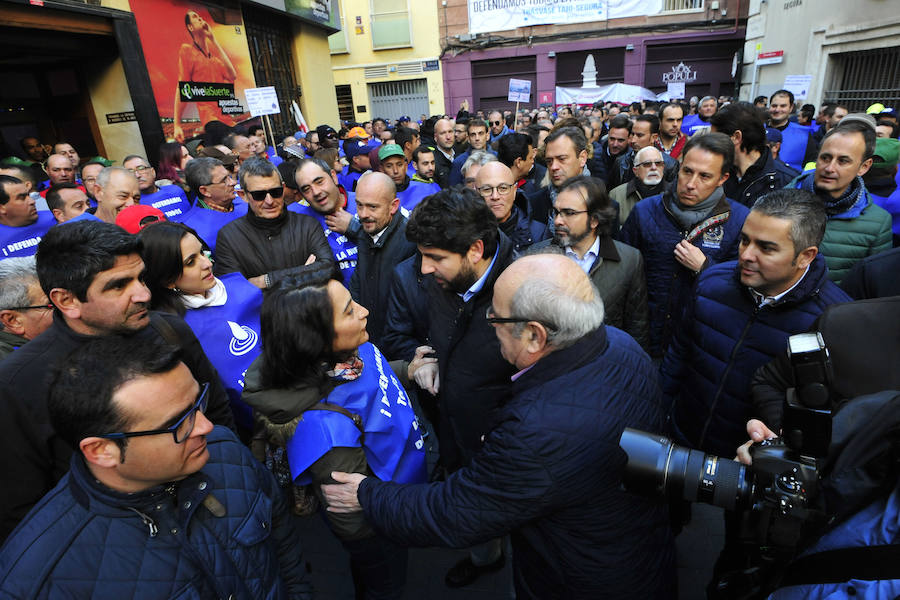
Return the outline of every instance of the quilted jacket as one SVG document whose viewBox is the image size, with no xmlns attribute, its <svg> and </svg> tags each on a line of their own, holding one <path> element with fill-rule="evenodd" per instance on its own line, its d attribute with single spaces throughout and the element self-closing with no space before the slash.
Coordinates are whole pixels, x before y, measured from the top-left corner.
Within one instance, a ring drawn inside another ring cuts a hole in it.
<svg viewBox="0 0 900 600">
<path fill-rule="evenodd" d="M 68 474 L 27 516 L 0 551 L 0 598 L 189 599 L 229 598 L 262 599 L 311 599 L 311 588 L 306 578 L 298 533 L 271 474 L 242 446 L 232 432 L 218 426 L 207 437 L 210 458 L 204 469 L 178 482 L 133 494 L 117 493 L 95 482 L 79 453 L 74 456 Z M 215 503 L 210 498 L 217 500 L 225 515 L 214 516 Z"/>
<path fill-rule="evenodd" d="M 866 257 L 890 249 L 893 241 L 891 215 L 871 200 L 871 196 L 860 180 L 866 200 L 859 202 L 844 213 L 828 217 L 825 235 L 820 247 L 820 252 L 826 259 L 831 280 L 839 284 L 857 262 Z M 803 180 L 814 176 L 815 171 L 807 171 L 791 182 L 788 187 L 800 189 L 803 184 Z"/>
<path fill-rule="evenodd" d="M 747 287 L 740 283 L 737 262 L 731 261 L 710 267 L 699 276 L 693 300 L 666 355 L 661 371 L 661 381 L 664 395 L 674 402 L 674 423 L 683 444 L 722 456 L 733 457 L 737 447 L 746 441 L 746 422 L 751 416 L 750 382 L 756 370 L 786 350 L 788 336 L 807 331 L 827 305 L 851 301 L 849 297 L 828 279 L 824 258 L 817 256 L 799 284 L 774 304 L 758 307 Z"/>
<path fill-rule="evenodd" d="M 573 345 L 544 357 L 513 383 L 513 398 L 500 410 L 497 426 L 486 435 L 484 445 L 471 463 L 439 484 L 403 486 L 366 478 L 359 487 L 358 497 L 369 520 L 389 538 L 406 545 L 465 547 L 511 532 L 516 596 L 519 600 L 582 600 L 602 598 L 675 598 L 674 551 L 666 503 L 626 493 L 620 484 L 626 456 L 617 444 L 624 427 L 660 432 L 664 421 L 655 369 L 633 338 L 615 328 L 602 326 Z"/>
<path fill-rule="evenodd" d="M 665 194 L 644 199 L 636 205 L 617 236 L 619 240 L 639 250 L 643 255 L 647 284 L 649 323 L 649 336 L 648 353 L 653 357 L 663 357 L 682 312 L 690 300 L 690 292 L 696 278 L 695 273 L 677 262 L 674 256 L 674 248 L 682 239 L 688 239 L 707 256 L 707 267 L 720 262 L 736 259 L 742 225 L 750 210 L 738 203 L 725 198 L 715 207 L 710 216 L 690 231 L 683 229 L 668 211 L 663 200 Z"/>
</svg>

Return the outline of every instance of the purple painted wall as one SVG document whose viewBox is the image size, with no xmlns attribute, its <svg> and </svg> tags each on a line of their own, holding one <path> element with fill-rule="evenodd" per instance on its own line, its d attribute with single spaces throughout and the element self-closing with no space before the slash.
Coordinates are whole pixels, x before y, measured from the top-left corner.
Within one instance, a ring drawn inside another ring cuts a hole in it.
<svg viewBox="0 0 900 600">
<path fill-rule="evenodd" d="M 468 99 L 472 109 L 478 108 L 476 98 L 473 102 L 472 61 L 500 59 L 527 56 L 536 56 L 536 80 L 535 101 L 544 93 L 555 94 L 556 80 L 555 58 L 548 57 L 548 52 L 552 51 L 558 54 L 566 52 L 587 51 L 595 49 L 623 47 L 632 43 L 634 50 L 624 52 L 624 83 L 654 87 L 659 87 L 657 82 L 645 82 L 647 47 L 680 43 L 703 45 L 711 42 L 734 41 L 736 47 L 740 46 L 744 38 L 744 29 L 740 28 L 736 32 L 671 34 L 647 37 L 643 36 L 633 36 L 611 39 L 590 39 L 567 43 L 536 45 L 532 47 L 523 46 L 467 52 L 454 57 L 445 57 L 442 61 L 446 113 L 454 115 L 462 101 Z M 720 86 L 716 82 L 710 91 L 718 90 Z"/>
</svg>

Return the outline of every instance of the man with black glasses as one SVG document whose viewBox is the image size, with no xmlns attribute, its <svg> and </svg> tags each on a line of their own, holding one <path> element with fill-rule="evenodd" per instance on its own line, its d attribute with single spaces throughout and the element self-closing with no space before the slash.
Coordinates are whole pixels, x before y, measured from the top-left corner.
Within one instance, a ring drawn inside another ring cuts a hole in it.
<svg viewBox="0 0 900 600">
<path fill-rule="evenodd" d="M 247 214 L 223 227 L 217 236 L 215 272 L 217 277 L 237 271 L 259 288 L 267 289 L 281 279 L 294 275 L 316 262 L 334 263 L 334 257 L 322 229 L 314 218 L 286 210 L 284 204 L 284 185 L 279 170 L 267 160 L 254 157 L 244 162 L 239 173 L 241 196 L 249 206 Z"/>
<path fill-rule="evenodd" d="M 233 418 L 224 388 L 191 329 L 177 316 L 149 311 L 150 292 L 142 281 L 144 266 L 141 256 L 142 244 L 139 238 L 112 224 L 89 219 L 51 228 L 41 241 L 36 257 L 38 277 L 42 288 L 55 308 L 52 326 L 0 363 L 0 436 L 0 449 L 7 463 L 0 473 L 0 489 L 4 490 L 0 507 L 0 538 L 5 538 L 38 500 L 52 488 L 68 469 L 73 447 L 58 434 L 46 413 L 49 390 L 48 373 L 71 353 L 96 338 L 114 335 L 133 336 L 141 345 L 162 340 L 181 347 L 183 361 L 198 380 L 211 382 L 207 415 L 213 423 L 233 427 Z"/>
<path fill-rule="evenodd" d="M 260 598 L 271 594 L 284 598 L 311 598 L 298 533 L 275 480 L 228 429 L 214 426 L 207 416 L 210 383 L 196 380 L 174 347 L 115 335 L 95 340 L 68 356 L 52 377 L 48 406 L 49 418 L 63 440 L 78 450 L 72 457 L 68 474 L 23 521 L 0 555 L 0 594 L 11 597 L 81 597 L 99 589 L 109 596 Z"/>
</svg>

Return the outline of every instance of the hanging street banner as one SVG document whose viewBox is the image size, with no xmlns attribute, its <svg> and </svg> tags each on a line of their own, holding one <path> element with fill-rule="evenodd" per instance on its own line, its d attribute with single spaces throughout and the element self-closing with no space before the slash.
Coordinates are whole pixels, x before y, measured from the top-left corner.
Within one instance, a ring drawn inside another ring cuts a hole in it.
<svg viewBox="0 0 900 600">
<path fill-rule="evenodd" d="M 474 34 L 509 30 L 536 25 L 554 24 L 559 25 L 607 20 L 616 18 L 653 15 L 662 11 L 662 0 L 572 0 L 468 0 L 468 13 L 469 33 Z"/>
<path fill-rule="evenodd" d="M 246 105 L 245 89 L 256 87 L 240 7 L 219 7 L 192 0 L 141 0 L 132 4 L 156 102 L 166 139 L 181 141 L 199 133 L 204 123 L 216 120 L 231 126 L 250 118 Z"/>
</svg>

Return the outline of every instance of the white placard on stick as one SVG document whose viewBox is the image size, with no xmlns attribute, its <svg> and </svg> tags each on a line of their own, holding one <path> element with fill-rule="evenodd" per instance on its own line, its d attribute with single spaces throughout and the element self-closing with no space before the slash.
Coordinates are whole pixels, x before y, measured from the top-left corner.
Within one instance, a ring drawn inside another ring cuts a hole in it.
<svg viewBox="0 0 900 600">
<path fill-rule="evenodd" d="M 278 101 L 277 95 L 274 87 L 268 86 L 269 87 L 251 88 L 245 89 L 245 93 L 248 109 L 253 117 L 272 114 L 278 114 L 281 112 Z"/>
</svg>

